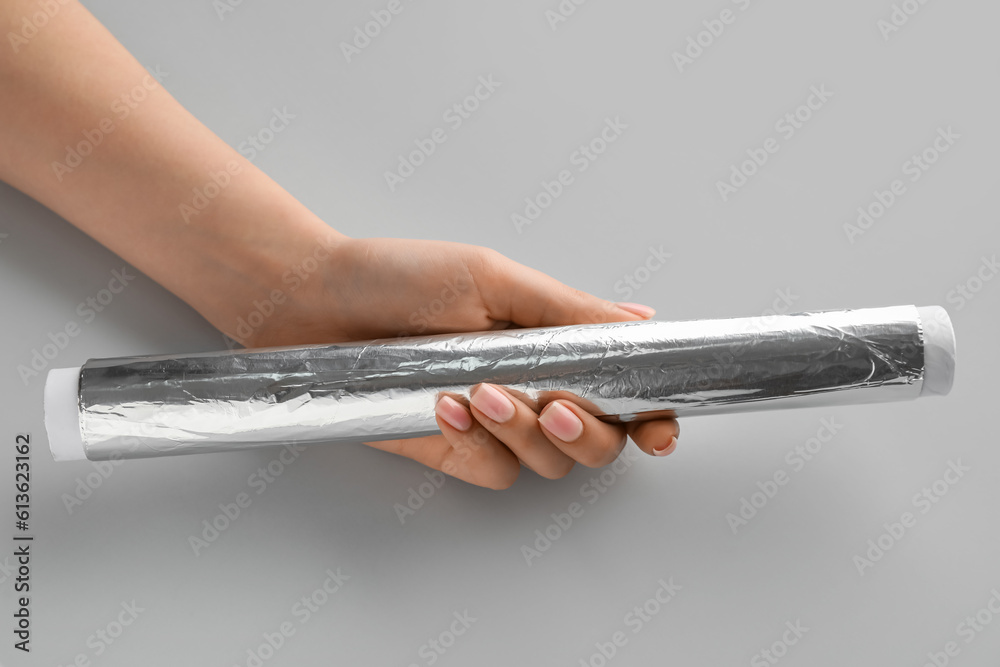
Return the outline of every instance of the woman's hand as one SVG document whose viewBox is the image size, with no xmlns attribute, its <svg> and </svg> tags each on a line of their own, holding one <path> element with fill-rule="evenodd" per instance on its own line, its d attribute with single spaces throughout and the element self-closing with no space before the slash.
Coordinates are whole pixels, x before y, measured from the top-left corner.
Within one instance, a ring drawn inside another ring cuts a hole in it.
<svg viewBox="0 0 1000 667">
<path fill-rule="evenodd" d="M 346 341 L 407 335 L 637 320 L 651 318 L 653 310 L 636 304 L 614 304 L 574 289 L 488 249 L 455 243 L 386 239 L 342 239 L 330 245 L 314 270 L 294 293 L 244 341 L 250 347 Z M 602 422 L 570 399 L 556 399 L 540 409 L 502 387 L 485 384 L 473 387 L 470 403 L 446 395 L 437 402 L 436 418 L 443 435 L 367 443 L 373 447 L 408 457 L 471 483 L 495 489 L 507 488 L 516 480 L 522 463 L 544 477 L 554 479 L 564 477 L 576 463 L 597 468 L 613 462 L 624 446 L 629 434 L 646 454 L 665 456 L 674 450 L 679 429 L 676 419 L 664 419 L 621 426 Z"/>
<path fill-rule="evenodd" d="M 652 311 L 640 306 L 610 303 L 580 292 L 488 250 L 459 244 L 392 240 L 352 240 L 338 234 L 259 169 L 184 110 L 78 1 L 66 0 L 57 16 L 15 57 L 0 58 L 0 178 L 48 206 L 192 306 L 220 330 L 250 346 L 335 342 L 411 334 L 633 320 L 651 317 Z M 671 419 L 624 427 L 602 423 L 568 400 L 557 400 L 536 411 L 501 387 L 477 387 L 469 406 L 444 398 L 436 406 L 442 436 L 371 444 L 409 457 L 470 482 L 494 488 L 508 487 L 517 477 L 521 462 L 551 479 L 565 475 L 576 461 L 592 467 L 609 463 L 623 447 L 627 431 L 645 452 L 671 452 L 678 425 Z M 0 20 L 12 25 L 38 8 L 29 0 L 0 2 Z M 107 103 L 135 91 L 143 97 L 124 117 L 109 118 Z M 84 145 L 97 128 L 108 133 L 71 165 L 66 146 Z"/>
</svg>

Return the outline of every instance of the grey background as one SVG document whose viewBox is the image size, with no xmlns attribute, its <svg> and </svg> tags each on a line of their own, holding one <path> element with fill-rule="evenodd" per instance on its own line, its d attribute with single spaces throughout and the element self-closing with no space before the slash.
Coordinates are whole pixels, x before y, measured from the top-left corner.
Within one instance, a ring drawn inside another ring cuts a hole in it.
<svg viewBox="0 0 1000 667">
<path fill-rule="evenodd" d="M 976 283 L 979 268 L 1000 249 L 994 202 L 998 172 L 998 5 L 981 0 L 927 3 L 886 41 L 876 24 L 894 11 L 889 1 L 726 3 L 588 2 L 552 31 L 545 15 L 557 2 L 411 2 L 351 64 L 339 47 L 386 2 L 244 2 L 221 17 L 209 0 L 143 4 L 93 0 L 85 3 L 185 106 L 234 147 L 266 125 L 275 106 L 296 116 L 254 162 L 336 228 L 349 235 L 446 239 L 486 245 L 602 297 L 625 300 L 618 281 L 643 267 L 652 245 L 673 255 L 630 299 L 657 307 L 661 319 L 759 315 L 787 290 L 797 311 L 915 303 L 946 305 L 959 332 L 959 372 L 952 396 L 909 403 L 688 419 L 676 453 L 664 460 L 642 457 L 591 505 L 580 491 L 597 472 L 582 467 L 556 483 L 525 473 L 510 491 L 493 493 L 450 479 L 404 524 L 393 508 L 426 481 L 421 465 L 361 446 L 312 447 L 256 496 L 247 479 L 279 453 L 264 451 L 122 463 L 71 513 L 64 499 L 97 470 L 92 463 L 52 463 L 42 423 L 42 377 L 23 383 L 16 369 L 76 315 L 76 305 L 104 287 L 121 261 L 23 194 L 0 186 L 3 435 L 2 496 L 12 499 L 13 435 L 31 433 L 33 448 L 33 653 L 16 653 L 6 630 L 0 654 L 3 665 L 66 665 L 80 654 L 99 665 L 244 665 L 264 634 L 291 620 L 297 631 L 265 665 L 429 665 L 419 649 L 466 609 L 476 620 L 435 665 L 602 664 L 591 655 L 618 630 L 628 637 L 611 664 L 749 664 L 796 620 L 809 629 L 780 665 L 921 665 L 952 640 L 961 649 L 950 665 L 994 665 L 1000 652 L 1000 618 L 965 642 L 957 626 L 983 608 L 1000 582 L 996 432 L 998 280 Z M 227 342 L 183 303 L 141 275 L 61 352 L 53 365 L 75 366 L 92 357 L 221 349 Z M 402 187 L 390 194 L 382 174 L 441 122 L 443 111 L 472 93 L 479 76 L 493 75 L 503 86 Z M 535 223 L 518 234 L 510 219 L 611 116 L 629 128 Z M 876 224 L 851 244 L 843 228 L 902 172 L 902 165 L 949 125 L 961 138 Z M 723 203 L 715 184 L 775 131 L 774 122 L 804 102 L 814 84 L 835 94 L 733 197 Z M 520 550 L 572 502 L 583 500 L 585 513 L 529 567 Z M 861 577 L 853 560 L 906 510 L 917 514 L 916 525 Z M 188 541 L 242 491 L 251 491 L 252 505 L 198 557 Z M 727 7 L 737 18 L 692 65 L 679 72 L 672 55 Z M 791 479 L 736 535 L 725 518 L 780 469 Z M 339 567 L 350 579 L 303 625 L 291 608 Z M 87 640 L 133 599 L 145 611 L 98 657 Z M 799 472 L 784 460 L 831 416 L 844 428 Z M 681 589 L 638 634 L 624 619 L 670 577 Z M 959 460 L 971 470 L 924 515 L 911 499 Z M 0 574 L 0 606 L 9 622 L 14 605 L 9 555 Z M 981 287 L 971 300 L 957 297 L 958 284 Z"/>
</svg>

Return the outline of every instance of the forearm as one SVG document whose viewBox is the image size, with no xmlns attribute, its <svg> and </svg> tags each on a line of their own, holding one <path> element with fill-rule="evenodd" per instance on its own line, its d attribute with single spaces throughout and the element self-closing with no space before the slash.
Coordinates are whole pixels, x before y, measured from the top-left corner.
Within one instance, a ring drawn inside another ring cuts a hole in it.
<svg viewBox="0 0 1000 667">
<path fill-rule="evenodd" d="M 0 177 L 56 212 L 189 303 L 225 331 L 232 332 L 217 300 L 224 297 L 215 287 L 229 283 L 244 291 L 247 304 L 258 294 L 266 294 L 295 257 L 305 257 L 316 238 L 336 234 L 294 198 L 185 110 L 80 3 L 70 0 L 27 43 L 7 41 L 0 65 Z M 21 0 L 0 3 L 3 34 L 19 33 L 22 18 L 38 11 L 38 4 Z"/>
</svg>

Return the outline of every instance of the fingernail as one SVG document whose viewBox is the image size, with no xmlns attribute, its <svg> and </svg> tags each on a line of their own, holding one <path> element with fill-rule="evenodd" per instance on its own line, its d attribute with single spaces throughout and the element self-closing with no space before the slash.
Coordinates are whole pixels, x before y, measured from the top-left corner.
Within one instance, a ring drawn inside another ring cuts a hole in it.
<svg viewBox="0 0 1000 667">
<path fill-rule="evenodd" d="M 655 456 L 662 457 L 666 456 L 670 454 L 676 449 L 677 441 L 677 437 L 672 437 L 670 441 L 665 445 L 658 448 L 654 448 L 653 453 Z"/>
<path fill-rule="evenodd" d="M 625 302 L 620 302 L 615 304 L 621 309 L 647 319 L 653 317 L 656 312 L 653 308 L 640 304 Z"/>
<path fill-rule="evenodd" d="M 499 389 L 487 384 L 483 384 L 472 394 L 471 404 L 495 422 L 502 423 L 509 421 L 515 415 L 515 407 L 508 397 L 503 394 Z"/>
<path fill-rule="evenodd" d="M 445 396 L 438 401 L 435 408 L 436 414 L 441 417 L 444 421 L 457 430 L 462 431 L 466 431 L 471 427 L 472 423 L 471 417 L 463 406 L 449 396 Z"/>
<path fill-rule="evenodd" d="M 583 423 L 570 409 L 559 403 L 553 403 L 539 416 L 539 423 L 559 439 L 565 442 L 573 442 L 581 436 L 583 431 Z"/>
</svg>

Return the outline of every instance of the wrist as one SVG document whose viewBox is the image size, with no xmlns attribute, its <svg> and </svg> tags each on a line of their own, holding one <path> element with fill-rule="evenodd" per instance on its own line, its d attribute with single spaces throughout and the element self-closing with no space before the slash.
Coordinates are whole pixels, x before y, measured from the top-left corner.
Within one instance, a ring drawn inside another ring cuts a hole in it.
<svg viewBox="0 0 1000 667">
<path fill-rule="evenodd" d="M 330 227 L 267 177 L 265 183 L 251 177 L 208 209 L 197 225 L 189 225 L 181 230 L 187 252 L 186 271 L 173 276 L 168 287 L 207 319 L 213 326 L 243 345 L 256 346 L 292 343 L 286 329 L 298 320 L 304 323 L 317 316 L 310 312 L 322 300 L 317 298 L 330 266 L 336 263 L 334 257 L 349 238 Z"/>
</svg>

